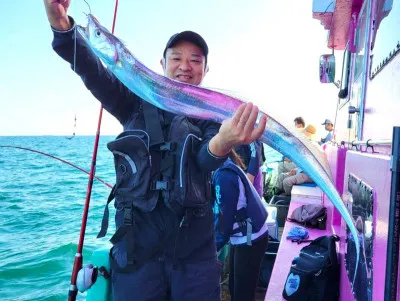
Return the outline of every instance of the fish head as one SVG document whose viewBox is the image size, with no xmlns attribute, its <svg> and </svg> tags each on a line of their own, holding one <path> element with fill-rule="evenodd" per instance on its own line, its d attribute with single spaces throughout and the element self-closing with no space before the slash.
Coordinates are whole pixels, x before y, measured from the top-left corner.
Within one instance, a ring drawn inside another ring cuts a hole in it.
<svg viewBox="0 0 400 301">
<path fill-rule="evenodd" d="M 118 64 L 119 55 L 118 54 L 118 47 L 121 42 L 104 27 L 98 21 L 93 15 L 89 14 L 88 17 L 88 24 L 86 28 L 79 26 L 78 30 L 84 39 L 99 58 L 104 62 L 110 67 Z"/>
</svg>

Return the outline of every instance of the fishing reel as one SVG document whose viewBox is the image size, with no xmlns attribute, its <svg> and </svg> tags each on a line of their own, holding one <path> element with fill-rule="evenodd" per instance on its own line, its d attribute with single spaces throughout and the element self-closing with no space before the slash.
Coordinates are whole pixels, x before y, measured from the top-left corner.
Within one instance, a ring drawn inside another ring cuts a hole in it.
<svg viewBox="0 0 400 301">
<path fill-rule="evenodd" d="M 93 266 L 92 264 L 89 264 L 84 267 L 80 269 L 77 276 L 76 285 L 78 290 L 82 293 L 91 288 L 92 286 L 96 281 L 99 275 L 104 277 L 105 279 L 109 279 L 110 275 L 108 271 L 102 266 L 98 268 L 97 266 Z"/>
</svg>

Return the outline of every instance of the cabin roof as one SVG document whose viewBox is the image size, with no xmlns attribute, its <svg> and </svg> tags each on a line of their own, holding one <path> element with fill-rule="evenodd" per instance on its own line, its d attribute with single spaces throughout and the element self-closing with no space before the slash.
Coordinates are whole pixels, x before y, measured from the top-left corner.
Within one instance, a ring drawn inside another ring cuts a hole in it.
<svg viewBox="0 0 400 301">
<path fill-rule="evenodd" d="M 327 46 L 332 49 L 339 50 L 345 49 L 348 40 L 351 23 L 351 17 L 354 12 L 358 12 L 364 0 L 313 0 L 313 18 L 321 21 L 321 23 L 328 32 L 328 37 Z"/>
</svg>

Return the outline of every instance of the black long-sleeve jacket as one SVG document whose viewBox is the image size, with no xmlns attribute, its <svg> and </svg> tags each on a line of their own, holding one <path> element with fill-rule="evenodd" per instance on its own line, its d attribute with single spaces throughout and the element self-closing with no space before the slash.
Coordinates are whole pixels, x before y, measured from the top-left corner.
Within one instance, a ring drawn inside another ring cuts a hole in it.
<svg viewBox="0 0 400 301">
<path fill-rule="evenodd" d="M 53 48 L 58 55 L 71 64 L 72 69 L 79 75 L 87 88 L 101 102 L 102 106 L 120 122 L 125 130 L 131 130 L 144 127 L 142 100 L 123 85 L 101 62 L 79 36 L 73 29 L 66 31 L 58 31 L 53 28 L 54 38 L 52 44 Z M 136 240 L 139 246 L 137 251 L 146 253 L 148 249 L 155 248 L 181 221 L 172 214 L 161 201 L 158 206 L 151 212 L 140 212 L 135 216 L 137 231 Z M 197 228 L 196 233 L 186 233 L 180 234 L 187 238 L 197 238 L 186 244 L 178 250 L 178 257 L 193 260 L 200 260 L 212 258 L 215 254 L 215 242 L 213 228 L 213 218 L 211 204 L 207 210 L 207 217 L 203 219 L 202 224 L 193 228 Z M 193 119 L 189 120 L 202 131 L 202 140 L 200 149 L 195 158 L 196 164 L 202 172 L 209 173 L 217 168 L 225 161 L 227 157 L 217 157 L 210 153 L 208 146 L 210 139 L 218 133 L 220 125 L 210 121 Z M 175 238 L 174 236 L 165 245 L 164 251 L 171 258 L 176 251 Z M 114 256 L 123 266 L 124 256 L 119 257 L 118 250 L 124 248 L 123 244 L 114 248 Z M 158 109 L 161 122 L 168 113 Z M 193 231 L 189 228 L 183 231 Z"/>
</svg>

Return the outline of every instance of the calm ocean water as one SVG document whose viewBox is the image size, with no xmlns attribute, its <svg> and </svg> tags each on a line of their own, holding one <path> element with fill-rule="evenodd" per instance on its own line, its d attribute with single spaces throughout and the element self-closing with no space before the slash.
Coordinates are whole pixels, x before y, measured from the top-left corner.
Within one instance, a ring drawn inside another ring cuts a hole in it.
<svg viewBox="0 0 400 301">
<path fill-rule="evenodd" d="M 69 286 L 74 256 L 76 252 L 82 218 L 82 212 L 87 190 L 88 175 L 66 164 L 43 155 L 23 150 L 0 147 L 0 300 L 14 301 L 33 300 L 66 300 Z M 77 136 L 70 140 L 62 136 L 37 136 L 33 137 L 0 137 L 0 146 L 9 145 L 29 148 L 53 155 L 76 165 L 89 172 L 90 168 L 94 141 L 93 136 Z M 102 239 L 95 239 L 99 230 L 105 203 L 110 190 L 107 186 L 95 180 L 92 192 L 83 253 L 84 263 L 89 263 L 92 251 L 106 243 L 115 230 L 112 218 L 114 214 L 113 206 L 110 206 L 110 225 L 107 236 Z M 107 183 L 114 184 L 113 157 L 106 147 L 107 142 L 115 138 L 111 136 L 102 136 L 100 140 L 97 158 L 96 175 Z M 266 146 L 267 161 L 279 160 L 280 155 Z M 77 300 L 85 300 L 85 295 L 79 295 Z"/>
</svg>

